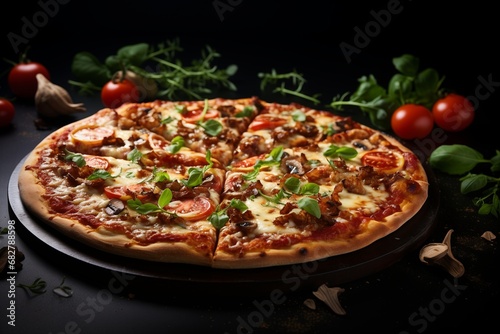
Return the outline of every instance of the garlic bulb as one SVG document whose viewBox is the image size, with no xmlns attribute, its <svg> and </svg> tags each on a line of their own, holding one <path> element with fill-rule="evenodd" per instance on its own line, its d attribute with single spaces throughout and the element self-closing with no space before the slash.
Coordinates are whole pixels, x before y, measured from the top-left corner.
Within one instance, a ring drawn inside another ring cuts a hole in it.
<svg viewBox="0 0 500 334">
<path fill-rule="evenodd" d="M 82 112 L 87 111 L 82 103 L 73 103 L 73 102 L 68 92 L 63 88 L 50 82 L 43 74 L 37 74 L 36 77 L 38 84 L 38 88 L 35 97 L 35 106 L 40 115 L 48 117 L 56 117 L 62 115 L 69 115 L 78 112 Z"/>
</svg>

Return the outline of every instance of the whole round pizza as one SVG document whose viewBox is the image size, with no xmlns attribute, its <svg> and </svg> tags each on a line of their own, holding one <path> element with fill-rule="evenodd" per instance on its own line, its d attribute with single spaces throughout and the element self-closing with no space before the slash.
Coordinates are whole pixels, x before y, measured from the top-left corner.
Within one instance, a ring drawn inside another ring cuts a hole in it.
<svg viewBox="0 0 500 334">
<path fill-rule="evenodd" d="M 125 104 L 115 109 L 105 108 L 85 118 L 59 128 L 41 141 L 26 159 L 19 175 L 19 190 L 23 205 L 39 219 L 74 239 L 106 252 L 143 260 L 172 263 L 182 263 L 219 268 L 235 269 L 277 266 L 318 260 L 362 249 L 398 229 L 419 211 L 428 197 L 428 179 L 419 158 L 408 148 L 390 136 L 346 117 L 296 104 L 271 103 L 253 97 L 238 99 L 215 99 L 195 101 L 157 101 Z"/>
</svg>

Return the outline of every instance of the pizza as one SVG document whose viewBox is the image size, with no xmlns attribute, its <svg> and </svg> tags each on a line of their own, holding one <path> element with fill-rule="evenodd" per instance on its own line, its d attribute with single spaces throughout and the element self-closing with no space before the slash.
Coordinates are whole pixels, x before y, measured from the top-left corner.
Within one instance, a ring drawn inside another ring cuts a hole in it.
<svg viewBox="0 0 500 334">
<path fill-rule="evenodd" d="M 104 108 L 87 117 L 63 126 L 46 137 L 27 155 L 19 174 L 18 186 L 22 203 L 37 220 L 54 228 L 70 238 L 102 251 L 129 258 L 166 263 L 181 263 L 215 268 L 236 269 L 278 266 L 324 259 L 362 249 L 393 232 L 409 221 L 423 207 L 428 195 L 428 179 L 422 163 L 411 150 L 393 137 L 345 116 L 296 104 L 283 104 L 264 101 L 256 97 L 235 99 L 218 98 L 195 101 L 156 101 L 125 104 L 115 109 Z"/>
</svg>

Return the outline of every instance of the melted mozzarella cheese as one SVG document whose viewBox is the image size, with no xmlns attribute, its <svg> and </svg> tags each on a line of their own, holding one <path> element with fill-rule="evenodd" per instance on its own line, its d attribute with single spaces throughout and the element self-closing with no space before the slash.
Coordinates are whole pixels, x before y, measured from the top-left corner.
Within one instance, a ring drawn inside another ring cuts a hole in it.
<svg viewBox="0 0 500 334">
<path fill-rule="evenodd" d="M 286 224 L 289 226 L 281 226 L 279 227 L 273 224 L 273 222 L 277 217 L 281 216 L 280 212 L 280 208 L 283 205 L 277 205 L 272 203 L 268 203 L 263 197 L 259 197 L 254 199 L 247 199 L 245 203 L 254 216 L 254 221 L 258 227 L 252 234 L 259 235 L 265 233 L 280 233 L 284 234 L 299 233 L 302 232 L 293 226 L 293 224 Z"/>
<path fill-rule="evenodd" d="M 294 227 L 292 220 L 283 226 L 277 226 L 273 224 L 274 220 L 281 216 L 280 210 L 290 199 L 286 197 L 280 200 L 280 204 L 270 203 L 263 197 L 257 196 L 258 197 L 245 199 L 245 203 L 254 216 L 254 221 L 259 227 L 251 234 L 278 233 L 282 234 L 293 233 L 302 233 L 303 231 Z M 359 194 L 351 193 L 344 189 L 339 194 L 339 198 L 341 203 L 340 210 L 355 211 L 361 210 L 366 213 L 373 213 L 379 208 L 377 204 L 387 200 L 388 194 L 382 186 L 378 190 L 364 184 L 365 194 Z M 275 194 L 281 187 L 281 179 L 275 175 L 282 175 L 279 165 L 273 165 L 262 168 L 257 175 L 257 179 L 262 185 L 262 192 L 265 194 Z M 317 160 L 322 164 L 328 164 L 328 159 L 322 154 L 331 144 L 321 144 L 320 149 L 316 152 L 308 152 L 308 160 Z M 319 194 L 330 197 L 338 183 L 331 182 L 319 184 Z M 293 149 L 285 149 L 286 153 L 293 154 Z M 301 151 L 295 149 L 295 154 Z M 298 212 L 302 209 L 293 209 Z M 340 218 L 339 222 L 343 222 Z"/>
<path fill-rule="evenodd" d="M 383 189 L 376 190 L 369 186 L 364 185 L 367 194 L 358 194 L 350 193 L 345 190 L 339 193 L 340 200 L 342 204 L 340 207 L 341 210 L 356 210 L 363 209 L 368 210 L 371 212 L 375 212 L 378 208 L 378 204 L 387 199 L 388 193 L 382 190 Z"/>
</svg>

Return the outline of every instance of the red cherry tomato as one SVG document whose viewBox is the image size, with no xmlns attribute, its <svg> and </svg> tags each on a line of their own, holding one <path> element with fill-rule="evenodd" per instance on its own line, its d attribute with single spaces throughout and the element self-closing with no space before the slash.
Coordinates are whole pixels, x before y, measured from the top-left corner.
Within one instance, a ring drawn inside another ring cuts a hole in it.
<svg viewBox="0 0 500 334">
<path fill-rule="evenodd" d="M 7 99 L 5 98 L 0 98 L 0 128 L 2 128 L 8 126 L 12 121 L 14 117 L 15 113 L 15 109 L 14 105 Z"/>
<path fill-rule="evenodd" d="M 127 102 L 139 102 L 140 98 L 140 93 L 135 84 L 134 85 L 130 80 L 125 79 L 121 81 L 115 81 L 111 80 L 104 85 L 101 90 L 101 98 L 104 105 L 109 108 L 116 108 Z"/>
<path fill-rule="evenodd" d="M 405 104 L 395 110 L 391 118 L 391 127 L 395 134 L 401 138 L 406 139 L 420 139 L 429 135 L 433 128 L 434 124 L 433 116 L 430 110 L 422 105 L 412 104 Z"/>
<path fill-rule="evenodd" d="M 473 105 L 466 97 L 456 94 L 448 94 L 448 95 L 436 101 L 436 102 L 433 106 L 432 111 L 435 123 L 441 128 L 446 131 L 453 132 L 461 131 L 468 127 L 472 122 L 474 120 L 475 112 Z"/>
<path fill-rule="evenodd" d="M 33 62 L 29 61 L 16 64 L 11 69 L 8 76 L 8 85 L 11 91 L 17 96 L 21 98 L 34 98 L 37 90 L 38 85 L 36 75 L 40 73 L 44 75 L 50 81 L 50 76 L 49 72 L 45 66 L 37 62 Z"/>
</svg>

